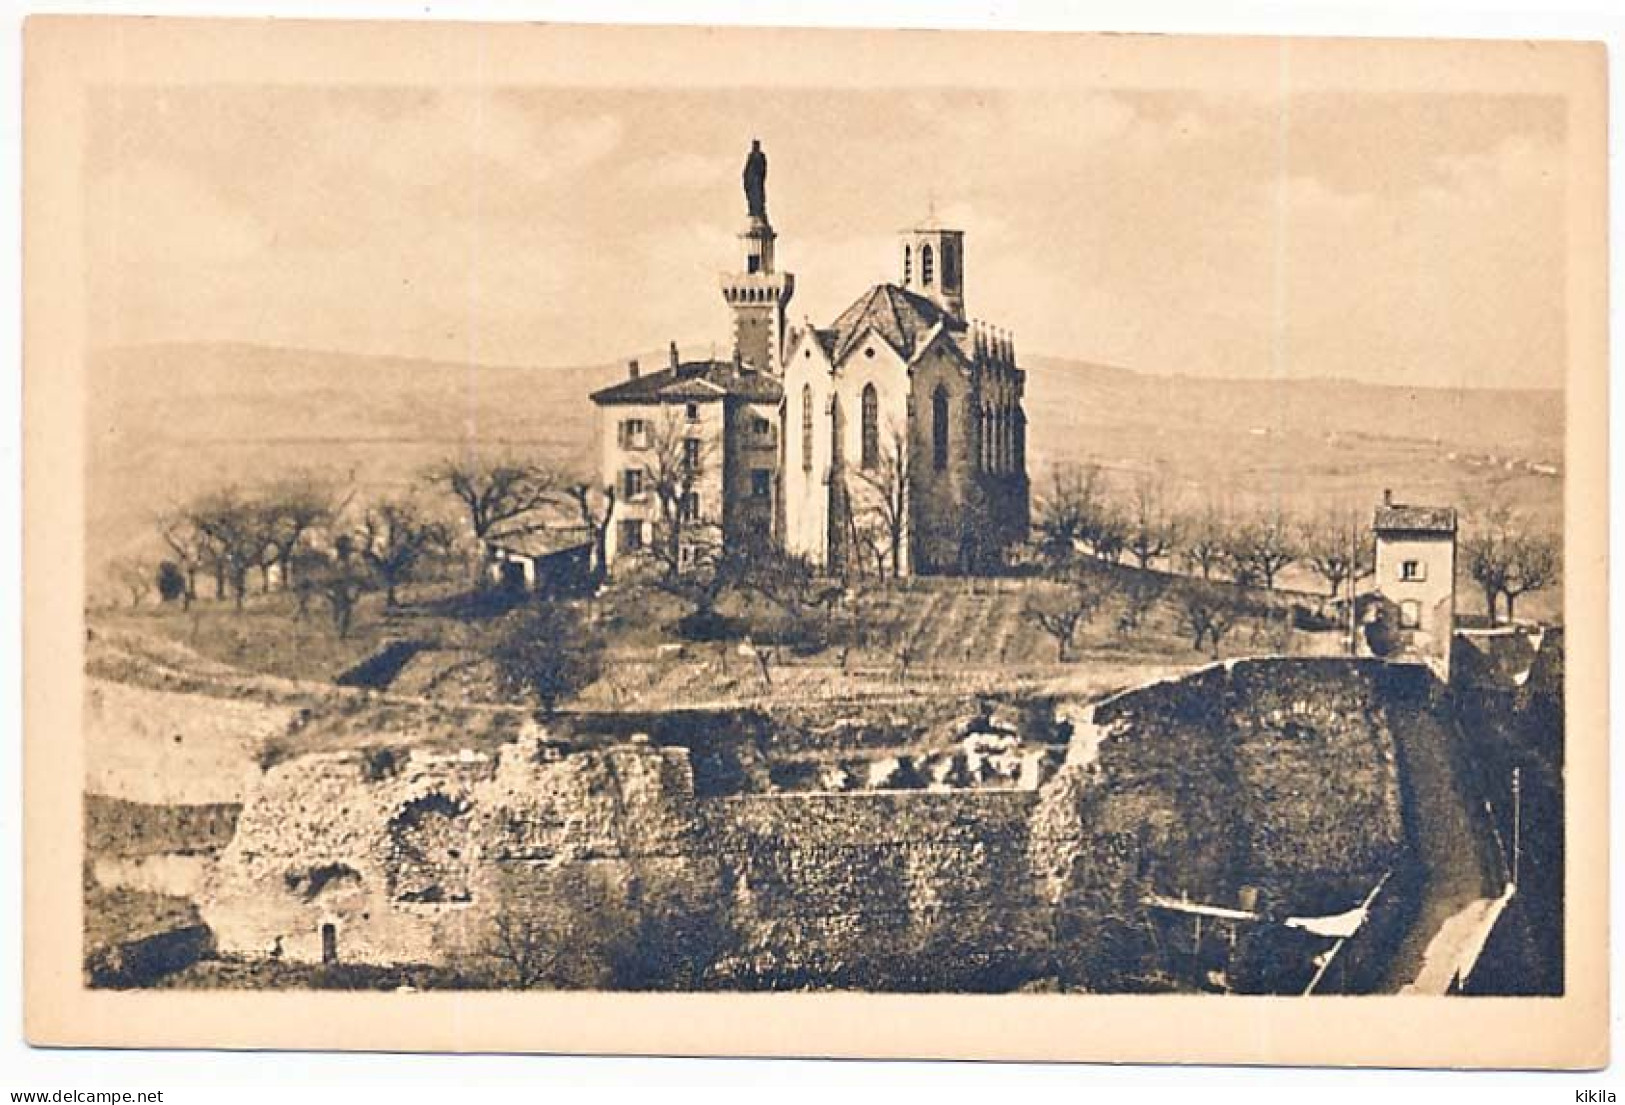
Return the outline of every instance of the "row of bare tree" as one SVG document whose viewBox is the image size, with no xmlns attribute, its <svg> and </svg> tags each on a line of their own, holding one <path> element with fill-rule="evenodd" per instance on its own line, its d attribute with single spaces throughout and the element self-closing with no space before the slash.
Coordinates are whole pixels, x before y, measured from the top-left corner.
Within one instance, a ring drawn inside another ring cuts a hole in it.
<svg viewBox="0 0 1625 1105">
<path fill-rule="evenodd" d="M 1375 569 L 1375 547 L 1368 516 L 1362 510 L 1328 508 L 1308 517 L 1294 517 L 1277 508 L 1248 514 L 1210 502 L 1192 510 L 1174 502 L 1161 475 L 1143 474 L 1134 479 L 1126 494 L 1113 490 L 1100 466 L 1083 465 L 1057 469 L 1039 507 L 1035 538 L 1041 553 L 1051 564 L 1062 563 L 1081 552 L 1112 565 L 1130 559 L 1142 569 L 1163 566 L 1203 580 L 1227 579 L 1241 586 L 1275 589 L 1283 572 L 1296 563 L 1319 578 L 1333 597 Z M 1511 620 L 1517 597 L 1555 584 L 1561 568 L 1560 544 L 1553 536 L 1539 532 L 1504 503 L 1473 508 L 1461 547 L 1462 568 L 1481 589 L 1492 621 L 1503 607 Z"/>
</svg>

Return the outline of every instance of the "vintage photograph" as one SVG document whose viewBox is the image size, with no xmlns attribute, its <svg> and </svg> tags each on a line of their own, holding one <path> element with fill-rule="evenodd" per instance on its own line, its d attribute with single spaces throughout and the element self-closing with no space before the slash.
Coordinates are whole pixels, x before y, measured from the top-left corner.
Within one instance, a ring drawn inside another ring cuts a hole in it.
<svg viewBox="0 0 1625 1105">
<path fill-rule="evenodd" d="M 1573 440 L 1576 149 L 1603 158 L 1601 126 L 1578 128 L 1570 97 L 1508 84 L 1361 87 L 1318 78 L 1313 45 L 1230 41 L 1207 79 L 1151 50 L 1133 81 L 1053 84 L 1033 78 L 1124 47 L 1083 36 L 862 34 L 861 77 L 805 78 L 841 55 L 843 31 L 792 40 L 818 62 L 777 83 L 711 64 L 779 39 L 601 28 L 572 32 L 647 74 L 575 84 L 492 63 L 438 80 L 168 80 L 153 71 L 91 83 L 82 99 L 82 633 L 81 984 L 92 991 L 523 991 L 1138 995 L 1410 998 L 1560 997 L 1566 993 L 1566 620 Z M 1345 44 L 1331 72 L 1356 72 L 1384 46 Z"/>
</svg>

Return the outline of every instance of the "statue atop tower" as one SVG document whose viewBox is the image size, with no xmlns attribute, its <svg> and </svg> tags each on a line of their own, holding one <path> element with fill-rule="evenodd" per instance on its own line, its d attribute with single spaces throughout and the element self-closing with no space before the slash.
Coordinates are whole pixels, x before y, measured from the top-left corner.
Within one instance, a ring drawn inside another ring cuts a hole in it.
<svg viewBox="0 0 1625 1105">
<path fill-rule="evenodd" d="M 721 290 L 734 315 L 734 351 L 740 363 L 762 372 L 779 373 L 785 333 L 785 308 L 794 293 L 794 276 L 777 270 L 775 262 L 776 235 L 766 215 L 767 158 L 759 140 L 753 139 L 743 168 L 742 179 L 747 207 L 747 223 L 739 234 L 743 263 L 741 271 L 721 275 Z"/>
<path fill-rule="evenodd" d="M 747 206 L 747 214 L 752 218 L 766 219 L 766 190 L 767 160 L 758 139 L 753 139 L 744 167 L 742 177 Z"/>
</svg>

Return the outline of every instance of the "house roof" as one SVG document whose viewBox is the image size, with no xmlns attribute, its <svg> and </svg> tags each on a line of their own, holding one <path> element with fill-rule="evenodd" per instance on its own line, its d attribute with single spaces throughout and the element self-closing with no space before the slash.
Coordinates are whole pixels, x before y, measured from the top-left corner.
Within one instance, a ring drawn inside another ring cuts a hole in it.
<svg viewBox="0 0 1625 1105">
<path fill-rule="evenodd" d="M 1395 503 L 1379 506 L 1376 511 L 1373 527 L 1376 532 L 1397 532 L 1451 534 L 1456 533 L 1457 523 L 1456 510 L 1446 507 L 1415 506 Z"/>
<path fill-rule="evenodd" d="M 625 380 L 592 393 L 591 400 L 600 404 L 722 400 L 726 398 L 736 398 L 751 402 L 774 403 L 782 397 L 782 387 L 776 378 L 765 373 L 742 368 L 733 361 L 708 360 L 681 363 L 675 372 L 669 368 Z"/>
<path fill-rule="evenodd" d="M 878 284 L 864 293 L 838 317 L 828 331 L 818 332 L 821 340 L 828 333 L 832 360 L 839 361 L 848 355 L 866 331 L 875 331 L 906 359 L 912 358 L 921 344 L 940 322 L 949 330 L 964 331 L 964 323 L 950 315 L 931 300 L 893 284 Z"/>
</svg>

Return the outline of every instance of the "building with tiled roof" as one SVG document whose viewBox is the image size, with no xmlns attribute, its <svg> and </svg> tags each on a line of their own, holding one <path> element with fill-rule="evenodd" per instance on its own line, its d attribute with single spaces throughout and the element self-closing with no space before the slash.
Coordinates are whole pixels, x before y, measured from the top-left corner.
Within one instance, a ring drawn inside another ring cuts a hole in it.
<svg viewBox="0 0 1625 1105">
<path fill-rule="evenodd" d="M 1454 633 L 1457 517 L 1454 508 L 1397 503 L 1388 491 L 1374 514 L 1375 558 L 1372 589 L 1378 598 L 1371 607 L 1363 637 L 1369 650 L 1394 660 L 1412 660 L 1427 663 L 1448 680 Z"/>
<path fill-rule="evenodd" d="M 629 361 L 627 378 L 591 394 L 599 412 L 601 478 L 612 503 L 604 556 L 609 566 L 626 553 L 649 552 L 678 565 L 730 542 L 772 534 L 775 530 L 781 381 L 741 359 L 683 361 L 673 343 L 666 368 L 645 374 L 637 361 Z"/>
</svg>

